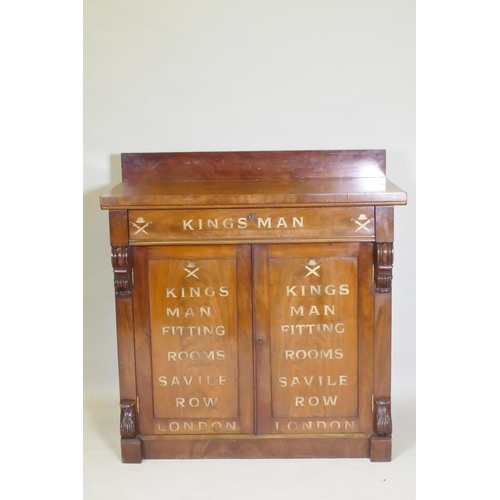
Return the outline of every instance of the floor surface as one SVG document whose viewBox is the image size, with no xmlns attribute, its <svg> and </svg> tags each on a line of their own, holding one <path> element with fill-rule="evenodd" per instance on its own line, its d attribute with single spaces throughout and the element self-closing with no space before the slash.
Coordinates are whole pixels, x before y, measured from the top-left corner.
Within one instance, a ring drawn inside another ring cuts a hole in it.
<svg viewBox="0 0 500 500">
<path fill-rule="evenodd" d="M 320 500 L 324 499 L 347 500 L 381 499 L 388 500 L 415 500 L 415 399 L 393 397 L 393 460 L 389 463 L 372 463 L 367 459 L 240 459 L 234 460 L 218 459 L 196 460 L 146 460 L 139 464 L 122 464 L 120 459 L 118 419 L 119 413 L 116 395 L 89 395 L 84 402 L 84 455 L 83 459 L 84 475 L 84 500 L 91 500 L 217 500 Z"/>
</svg>

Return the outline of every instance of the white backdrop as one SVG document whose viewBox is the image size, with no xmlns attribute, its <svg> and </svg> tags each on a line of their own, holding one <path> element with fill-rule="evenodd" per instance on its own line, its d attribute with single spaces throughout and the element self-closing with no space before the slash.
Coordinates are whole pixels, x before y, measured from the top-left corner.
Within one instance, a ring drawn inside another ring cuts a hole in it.
<svg viewBox="0 0 500 500">
<path fill-rule="evenodd" d="M 120 152 L 336 149 L 387 149 L 387 177 L 409 193 L 409 205 L 395 208 L 395 259 L 393 289 L 393 401 L 413 399 L 415 388 L 415 4 L 406 0 L 258 0 L 246 1 L 212 0 L 84 0 L 84 390 L 86 397 L 111 396 L 118 405 L 118 388 L 113 285 L 110 261 L 107 212 L 100 211 L 98 197 L 120 181 Z"/>
</svg>

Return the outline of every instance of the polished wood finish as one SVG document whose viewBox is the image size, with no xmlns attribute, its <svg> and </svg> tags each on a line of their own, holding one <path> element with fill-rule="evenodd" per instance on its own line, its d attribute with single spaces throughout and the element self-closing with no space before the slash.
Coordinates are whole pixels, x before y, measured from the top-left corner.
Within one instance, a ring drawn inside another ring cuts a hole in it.
<svg viewBox="0 0 500 500">
<path fill-rule="evenodd" d="M 406 194 L 385 178 L 375 177 L 368 178 L 342 178 L 278 180 L 272 179 L 267 180 L 231 181 L 223 182 L 210 180 L 193 182 L 140 182 L 124 181 L 101 198 L 101 208 L 117 210 L 152 208 L 156 209 L 185 208 L 204 208 L 216 206 L 220 208 L 261 207 L 267 206 L 288 207 L 340 206 L 361 206 L 372 205 L 381 206 L 404 205 L 406 201 Z"/>
<path fill-rule="evenodd" d="M 376 462 L 387 462 L 391 461 L 391 437 L 381 437 L 375 435 L 370 438 L 370 457 L 371 461 Z"/>
<path fill-rule="evenodd" d="M 384 150 L 346 150 L 342 151 L 290 151 L 212 152 L 160 153 L 122 153 L 122 177 L 123 181 L 184 182 L 210 180 L 223 181 L 285 179 L 322 179 L 334 176 L 339 178 L 352 177 L 385 177 L 386 163 L 386 154 Z"/>
<path fill-rule="evenodd" d="M 141 291 L 136 304 L 136 329 L 137 363 L 142 373 L 138 381 L 140 404 L 140 429 L 147 429 L 147 434 L 171 434 L 254 433 L 253 386 L 253 366 L 251 308 L 250 246 L 245 245 L 238 246 L 141 248 L 136 250 L 137 273 L 136 286 Z"/>
<path fill-rule="evenodd" d="M 289 238 L 297 242 L 345 240 L 354 241 L 375 240 L 374 207 L 364 207 L 351 208 L 297 208 L 292 211 L 281 208 L 224 209 L 184 210 L 130 210 L 129 215 L 129 241 L 133 245 L 191 244 L 261 242 L 278 242 Z"/>
<path fill-rule="evenodd" d="M 373 461 L 388 461 L 391 457 L 392 424 L 390 395 L 391 301 L 394 252 L 394 205 L 406 204 L 406 193 L 385 178 L 385 150 L 359 151 L 304 151 L 122 154 L 122 183 L 101 198 L 101 207 L 110 211 L 111 259 L 115 285 L 120 386 L 120 430 L 123 462 L 138 463 L 144 458 L 343 457 L 368 457 Z"/>
<path fill-rule="evenodd" d="M 138 438 L 129 439 L 125 439 L 121 438 L 121 445 L 122 463 L 141 463 L 144 455 L 142 447 L 142 440 Z"/>
<path fill-rule="evenodd" d="M 352 435 L 338 435 L 334 437 L 327 435 L 320 435 L 296 436 L 289 438 L 258 436 L 247 437 L 243 436 L 214 437 L 202 438 L 180 436 L 167 440 L 151 436 L 144 437 L 143 444 L 143 458 L 195 458 L 199 459 L 208 457 L 217 458 L 361 458 L 370 456 L 370 437 L 362 434 Z"/>
<path fill-rule="evenodd" d="M 256 349 L 258 367 L 257 372 L 258 429 L 263 434 L 299 434 L 365 432 L 371 430 L 371 390 L 365 390 L 372 387 L 371 351 L 357 348 L 370 343 L 372 328 L 365 328 L 364 309 L 371 310 L 371 287 L 364 277 L 370 274 L 371 256 L 367 251 L 360 251 L 360 244 L 336 244 L 315 245 L 279 245 L 259 246 L 254 262 L 255 272 L 255 288 L 259 290 L 259 302 L 255 307 L 257 334 L 261 340 Z"/>
</svg>

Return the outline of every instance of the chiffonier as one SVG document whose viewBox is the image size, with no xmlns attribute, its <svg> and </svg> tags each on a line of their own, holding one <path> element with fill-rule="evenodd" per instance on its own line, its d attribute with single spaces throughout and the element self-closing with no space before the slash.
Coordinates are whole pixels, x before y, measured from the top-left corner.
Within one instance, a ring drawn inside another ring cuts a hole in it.
<svg viewBox="0 0 500 500">
<path fill-rule="evenodd" d="M 175 458 L 368 457 L 373 461 L 391 460 L 391 288 L 394 250 L 393 206 L 406 204 L 406 193 L 387 180 L 385 150 L 337 150 L 333 151 L 299 151 L 135 153 L 122 154 L 122 182 L 101 198 L 101 208 L 109 211 L 112 268 L 114 276 L 119 369 L 121 453 L 123 462 L 139 462 L 144 458 Z"/>
</svg>

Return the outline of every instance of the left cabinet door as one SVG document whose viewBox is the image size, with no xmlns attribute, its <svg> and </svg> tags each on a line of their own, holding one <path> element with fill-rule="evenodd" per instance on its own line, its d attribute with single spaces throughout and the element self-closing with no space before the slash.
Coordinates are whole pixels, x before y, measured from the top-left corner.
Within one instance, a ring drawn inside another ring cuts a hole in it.
<svg viewBox="0 0 500 500">
<path fill-rule="evenodd" d="M 208 246 L 134 247 L 134 319 L 137 385 L 139 400 L 139 433 L 145 435 L 234 434 L 254 433 L 253 387 L 254 383 L 251 305 L 251 250 L 249 245 L 216 245 Z"/>
</svg>

